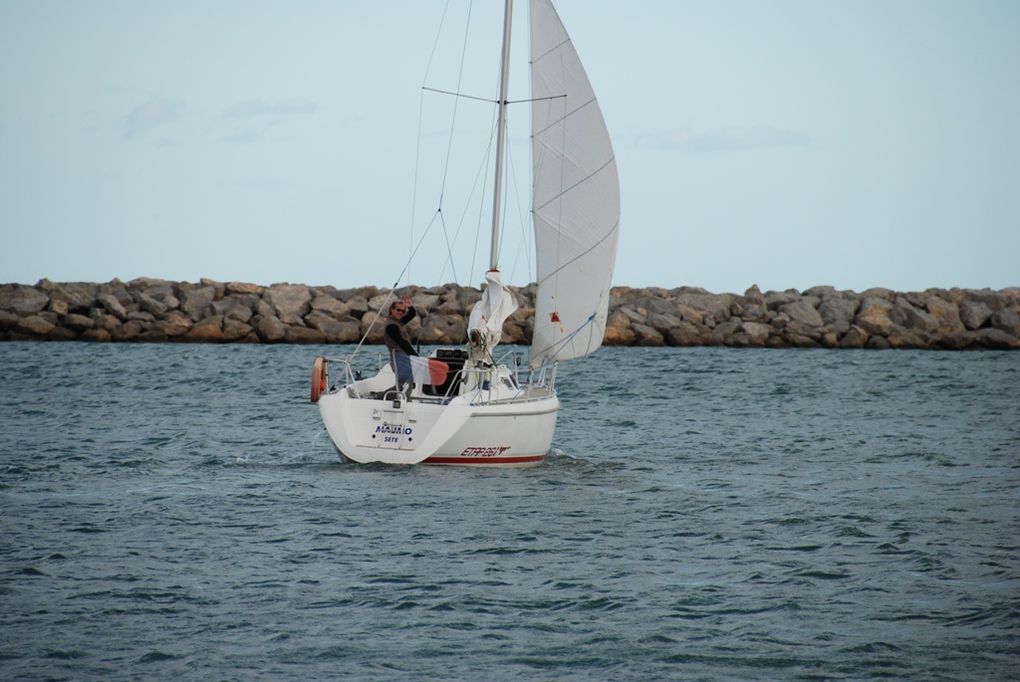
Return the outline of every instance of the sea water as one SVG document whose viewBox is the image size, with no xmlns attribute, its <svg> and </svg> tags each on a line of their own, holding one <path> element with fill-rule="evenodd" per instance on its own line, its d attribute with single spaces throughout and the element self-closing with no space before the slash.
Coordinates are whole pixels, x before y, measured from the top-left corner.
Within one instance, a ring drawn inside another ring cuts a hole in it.
<svg viewBox="0 0 1020 682">
<path fill-rule="evenodd" d="M 551 456 L 538 468 L 505 470 L 341 463 L 307 397 L 312 358 L 351 349 L 301 346 L 127 345 L 3 343 L 0 357 L 0 679 L 472 680 L 1016 679 L 1020 664 L 1020 353 L 610 348 L 559 368 L 562 407 Z"/>
</svg>

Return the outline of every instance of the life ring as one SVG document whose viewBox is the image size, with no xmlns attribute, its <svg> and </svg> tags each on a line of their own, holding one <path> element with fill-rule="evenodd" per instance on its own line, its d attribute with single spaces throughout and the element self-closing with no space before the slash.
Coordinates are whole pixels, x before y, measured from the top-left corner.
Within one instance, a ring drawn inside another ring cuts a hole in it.
<svg viewBox="0 0 1020 682">
<path fill-rule="evenodd" d="M 315 358 L 313 364 L 311 380 L 310 401 L 314 403 L 318 402 L 320 395 L 326 392 L 328 387 L 328 362 L 324 357 L 320 356 Z"/>
</svg>

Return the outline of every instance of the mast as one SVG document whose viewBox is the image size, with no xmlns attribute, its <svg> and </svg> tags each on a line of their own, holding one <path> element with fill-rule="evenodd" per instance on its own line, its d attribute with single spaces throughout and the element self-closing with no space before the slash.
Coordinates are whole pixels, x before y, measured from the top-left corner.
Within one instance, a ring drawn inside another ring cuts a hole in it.
<svg viewBox="0 0 1020 682">
<path fill-rule="evenodd" d="M 498 107 L 498 123 L 492 228 L 490 252 L 490 270 L 497 270 L 498 264 L 499 236 L 504 149 L 506 140 L 506 116 L 508 88 L 510 43 L 511 38 L 512 0 L 506 0 L 505 7 Z"/>
</svg>

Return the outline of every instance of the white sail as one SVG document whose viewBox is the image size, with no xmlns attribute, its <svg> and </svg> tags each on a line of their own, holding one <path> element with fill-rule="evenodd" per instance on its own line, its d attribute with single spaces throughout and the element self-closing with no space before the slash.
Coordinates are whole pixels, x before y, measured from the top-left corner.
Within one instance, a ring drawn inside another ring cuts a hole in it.
<svg viewBox="0 0 1020 682">
<path fill-rule="evenodd" d="M 530 364 L 535 367 L 552 360 L 563 360 L 588 355 L 601 345 L 605 329 L 613 269 L 616 257 L 620 211 L 619 185 L 615 158 L 604 119 L 586 74 L 574 48 L 550 0 L 530 0 L 533 194 L 533 216 L 536 238 L 538 286 Z"/>
<path fill-rule="evenodd" d="M 505 320 L 517 310 L 518 305 L 513 295 L 501 282 L 500 273 L 491 269 L 486 275 L 486 285 L 480 300 L 475 303 L 470 314 L 468 327 L 469 349 L 480 360 L 492 362 L 491 353 L 501 338 L 502 327 Z"/>
</svg>

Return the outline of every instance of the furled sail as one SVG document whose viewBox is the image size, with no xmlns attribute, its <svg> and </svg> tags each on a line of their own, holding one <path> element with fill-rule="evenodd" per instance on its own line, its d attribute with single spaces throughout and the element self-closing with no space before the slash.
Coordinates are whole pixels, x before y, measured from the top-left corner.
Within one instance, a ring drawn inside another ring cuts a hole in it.
<svg viewBox="0 0 1020 682">
<path fill-rule="evenodd" d="M 615 158 L 604 119 L 588 79 L 575 50 L 550 0 L 530 0 L 533 194 L 533 216 L 536 238 L 538 286 L 530 364 L 535 367 L 549 361 L 571 359 L 589 354 L 601 345 L 606 324 L 612 275 L 616 257 L 620 212 L 619 185 Z"/>
<path fill-rule="evenodd" d="M 475 303 L 470 314 L 468 326 L 469 350 L 475 360 L 492 362 L 491 353 L 501 338 L 502 327 L 505 320 L 517 310 L 518 305 L 512 293 L 501 283 L 500 272 L 491 269 L 486 275 L 486 284 L 480 300 Z"/>
</svg>

